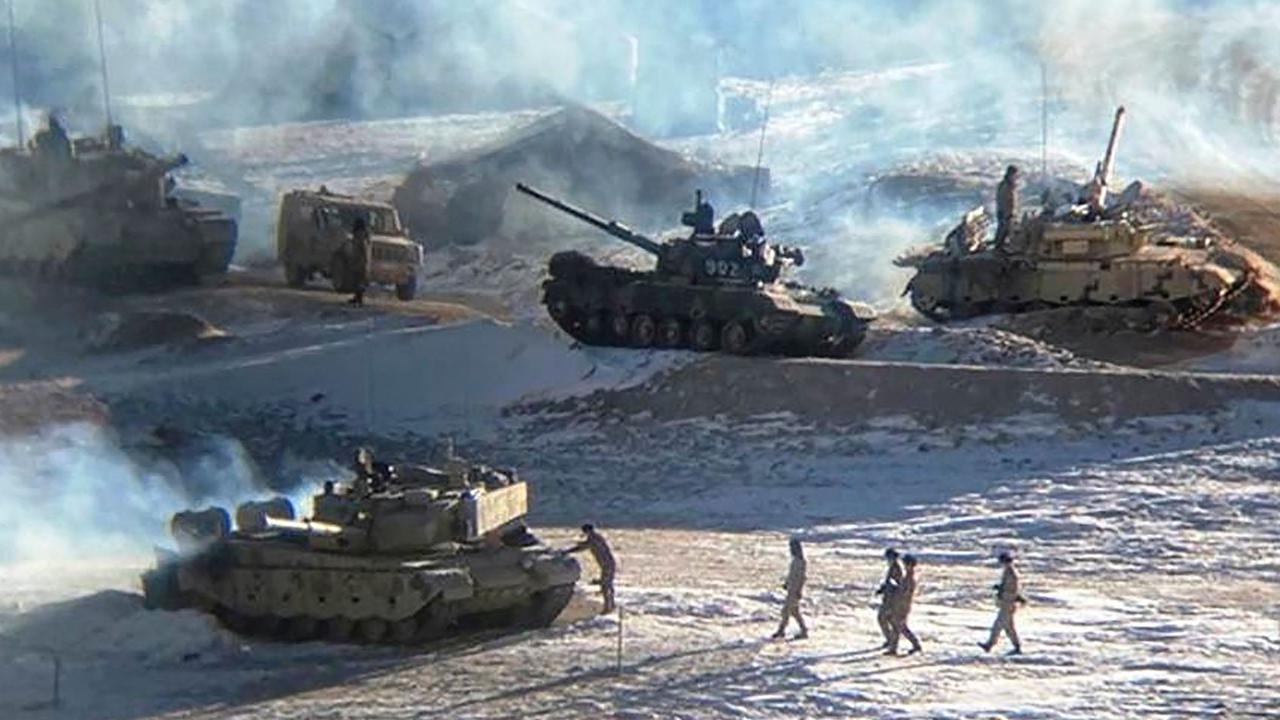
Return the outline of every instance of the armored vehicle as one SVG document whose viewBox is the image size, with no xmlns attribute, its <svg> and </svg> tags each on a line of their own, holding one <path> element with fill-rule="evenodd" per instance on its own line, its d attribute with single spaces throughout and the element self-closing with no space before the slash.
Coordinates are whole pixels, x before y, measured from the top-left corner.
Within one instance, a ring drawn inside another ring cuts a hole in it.
<svg viewBox="0 0 1280 720">
<path fill-rule="evenodd" d="M 175 514 L 170 526 L 179 552 L 162 551 L 155 568 L 142 575 L 147 606 L 164 609 L 197 608 L 211 612 L 234 631 L 298 640 L 324 638 L 331 641 L 404 644 L 437 640 L 460 626 L 488 625 L 534 627 L 549 625 L 569 601 L 581 570 L 575 559 L 542 545 L 523 525 L 528 506 L 528 486 L 511 471 L 502 471 L 449 456 L 444 468 L 374 463 L 367 451 L 359 450 L 351 482 L 326 484 L 313 498 L 313 517 L 297 521 L 288 499 L 243 504 L 237 510 L 234 530 L 225 508 Z"/>
<path fill-rule="evenodd" d="M 988 238 L 990 219 L 981 206 L 973 210 L 948 234 L 941 247 L 928 247 L 897 258 L 895 264 L 917 270 L 905 289 L 914 307 L 929 318 L 943 322 L 993 313 L 1015 313 L 1066 306 L 1144 307 L 1156 326 L 1191 328 L 1215 313 L 1251 282 L 1250 272 L 1238 263 L 1222 263 L 1211 238 L 1155 237 L 1156 226 L 1139 224 L 1130 218 L 1125 202 L 1109 202 L 1108 192 L 1118 139 L 1124 118 L 1124 108 L 1118 108 L 1106 153 L 1078 202 L 1015 218 L 1002 243 Z"/>
<path fill-rule="evenodd" d="M 654 270 L 644 271 L 598 265 L 591 257 L 577 251 L 556 252 L 549 261 L 549 278 L 543 284 L 543 302 L 553 320 L 572 337 L 586 344 L 638 347 L 691 348 L 701 351 L 721 350 L 736 354 L 767 354 L 848 356 L 862 340 L 875 315 L 869 307 L 843 299 L 835 289 L 818 289 L 780 280 L 785 267 L 804 263 L 801 249 L 769 244 L 757 215 L 750 211 L 732 214 L 716 226 L 711 206 L 698 195 L 693 212 L 684 212 L 681 223 L 692 228 L 690 236 L 660 242 L 520 183 L 517 190 L 653 255 L 657 260 Z"/>
<path fill-rule="evenodd" d="M 123 130 L 113 125 L 103 137 L 70 138 L 53 118 L 48 127 L 36 135 L 29 150 L 10 148 L 0 153 L 0 272 L 22 278 L 56 280 L 120 290 L 128 290 L 197 282 L 200 277 L 226 272 L 236 246 L 237 230 L 235 219 L 174 196 L 171 172 L 187 163 L 186 156 L 160 157 L 124 145 Z"/>
<path fill-rule="evenodd" d="M 411 300 L 416 295 L 418 273 L 423 259 L 422 248 L 408 237 L 394 208 L 388 204 L 332 193 L 322 186 L 319 191 L 296 190 L 286 193 L 281 200 L 277 228 L 277 244 L 278 258 L 284 269 L 288 285 L 301 288 L 315 273 L 328 277 L 337 292 L 350 292 L 354 285 L 350 239 L 356 217 L 365 217 L 371 232 L 371 264 L 369 270 L 369 282 L 394 285 L 398 299 Z"/>
</svg>

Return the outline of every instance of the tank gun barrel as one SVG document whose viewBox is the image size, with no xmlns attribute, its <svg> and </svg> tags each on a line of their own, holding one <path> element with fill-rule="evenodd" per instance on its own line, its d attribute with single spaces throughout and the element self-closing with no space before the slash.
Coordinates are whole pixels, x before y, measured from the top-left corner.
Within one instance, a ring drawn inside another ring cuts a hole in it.
<svg viewBox="0 0 1280 720">
<path fill-rule="evenodd" d="M 661 245 L 653 240 L 614 220 L 610 220 L 564 202 L 523 183 L 517 183 L 516 188 L 519 192 L 534 198 L 581 221 L 591 225 L 615 237 L 656 256 L 661 254 Z"/>
<path fill-rule="evenodd" d="M 1110 184 L 1112 174 L 1114 169 L 1115 155 L 1126 112 L 1124 106 L 1119 106 L 1116 111 L 1109 139 L 1100 169 L 1099 176 L 1100 181 L 1104 187 Z"/>
</svg>

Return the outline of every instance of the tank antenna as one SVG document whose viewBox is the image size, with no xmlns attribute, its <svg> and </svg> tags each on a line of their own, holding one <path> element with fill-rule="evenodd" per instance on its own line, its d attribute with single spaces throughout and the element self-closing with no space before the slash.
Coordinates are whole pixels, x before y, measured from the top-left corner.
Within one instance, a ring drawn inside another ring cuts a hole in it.
<svg viewBox="0 0 1280 720">
<path fill-rule="evenodd" d="M 766 97 L 764 115 L 758 147 L 757 160 L 755 166 L 750 201 L 750 206 L 753 210 L 756 204 L 761 170 L 763 152 L 766 133 L 769 121 L 770 108 L 775 79 L 771 78 L 768 88 Z"/>
<path fill-rule="evenodd" d="M 108 130 L 113 126 L 109 86 L 108 71 L 105 52 L 102 15 L 100 8 L 100 0 L 94 0 L 94 4 L 100 59 L 104 105 Z"/>
<path fill-rule="evenodd" d="M 1042 59 L 1041 66 L 1042 104 L 1042 174 L 1047 180 L 1048 176 L 1047 165 L 1048 119 L 1048 94 L 1047 65 Z"/>
<path fill-rule="evenodd" d="M 16 45 L 16 32 L 14 6 L 15 0 L 9 0 L 7 4 L 8 20 L 8 36 L 11 59 L 12 81 L 14 97 L 14 107 L 18 148 L 21 149 L 25 144 L 23 121 L 21 105 L 21 95 L 19 81 L 18 61 Z"/>
</svg>

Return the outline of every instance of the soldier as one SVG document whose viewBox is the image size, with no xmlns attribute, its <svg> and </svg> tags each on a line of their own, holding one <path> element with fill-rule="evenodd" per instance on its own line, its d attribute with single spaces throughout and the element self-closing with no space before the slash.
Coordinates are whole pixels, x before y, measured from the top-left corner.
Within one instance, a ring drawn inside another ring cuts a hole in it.
<svg viewBox="0 0 1280 720">
<path fill-rule="evenodd" d="M 573 553 L 589 550 L 593 558 L 599 567 L 601 576 L 598 582 L 600 586 L 604 603 L 602 614 L 610 614 L 615 609 L 614 582 L 617 568 L 615 559 L 606 541 L 601 534 L 597 532 L 592 524 L 585 524 L 580 526 L 585 538 L 567 551 Z"/>
<path fill-rule="evenodd" d="M 714 219 L 714 208 L 709 202 L 705 200 L 701 190 L 695 190 L 695 208 L 693 222 L 694 233 L 701 235 L 710 235 L 715 234 Z"/>
<path fill-rule="evenodd" d="M 1004 177 L 997 187 L 996 202 L 997 228 L 995 238 L 995 245 L 997 249 L 1003 249 L 1007 241 L 1013 220 L 1017 214 L 1018 191 L 1019 181 L 1019 169 L 1014 165 L 1008 165 Z"/>
<path fill-rule="evenodd" d="M 355 453 L 352 468 L 356 475 L 353 486 L 354 494 L 358 496 L 363 496 L 373 491 L 376 478 L 373 465 L 373 456 L 370 450 L 364 447 L 359 447 Z"/>
<path fill-rule="evenodd" d="M 780 639 L 784 637 L 786 628 L 791 618 L 797 620 L 800 630 L 795 639 L 803 639 L 808 637 L 807 628 L 800 611 L 800 605 L 807 572 L 807 564 L 803 554 L 803 550 L 801 542 L 798 538 L 792 537 L 789 544 L 790 548 L 791 560 L 789 571 L 783 586 L 786 592 L 786 597 L 779 626 L 776 632 L 772 635 L 772 639 Z"/>
<path fill-rule="evenodd" d="M 370 236 L 367 221 L 363 216 L 357 216 L 352 225 L 351 268 L 353 295 L 349 302 L 354 305 L 363 305 L 364 294 L 368 281 L 371 247 Z"/>
<path fill-rule="evenodd" d="M 904 573 L 896 591 L 887 603 L 892 605 L 890 619 L 893 634 L 886 654 L 897 655 L 897 647 L 900 637 L 905 636 L 912 645 L 909 655 L 921 651 L 921 646 L 916 636 L 909 628 L 907 624 L 917 586 L 916 568 L 917 560 L 912 554 L 906 554 L 902 559 Z"/>
<path fill-rule="evenodd" d="M 899 588 L 903 575 L 903 568 L 899 561 L 899 554 L 895 548 L 887 548 L 884 554 L 887 565 L 887 571 L 884 581 L 877 589 L 875 594 L 883 596 L 877 615 L 878 624 L 885 639 L 882 649 L 888 649 L 893 646 L 894 636 L 891 615 L 893 595 Z"/>
<path fill-rule="evenodd" d="M 1014 647 L 1009 654 L 1014 655 L 1021 654 L 1021 643 L 1015 627 L 1014 616 L 1018 605 L 1026 602 L 1020 592 L 1020 578 L 1013 564 L 1014 558 L 1010 552 L 1004 551 L 999 554 L 999 563 L 1004 567 L 1000 583 L 994 585 L 998 607 L 998 613 L 992 627 L 989 639 L 985 642 L 978 642 L 985 652 L 989 652 L 998 640 L 1002 631 L 1007 635 Z"/>
<path fill-rule="evenodd" d="M 32 140 L 34 149 L 43 156 L 61 160 L 70 158 L 72 150 L 71 142 L 67 133 L 56 113 L 50 111 L 46 118 L 46 128 L 36 133 Z"/>
</svg>

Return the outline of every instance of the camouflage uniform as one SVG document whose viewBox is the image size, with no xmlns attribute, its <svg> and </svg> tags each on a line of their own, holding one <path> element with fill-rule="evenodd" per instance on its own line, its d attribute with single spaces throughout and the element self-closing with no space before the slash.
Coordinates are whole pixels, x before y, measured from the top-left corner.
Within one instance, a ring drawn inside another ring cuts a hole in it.
<svg viewBox="0 0 1280 720">
<path fill-rule="evenodd" d="M 994 587 L 997 595 L 998 612 L 987 641 L 978 644 L 988 653 L 998 640 L 1001 632 L 1005 633 L 1013 645 L 1012 654 L 1021 654 L 1020 640 L 1015 627 L 1014 616 L 1018 605 L 1026 602 L 1020 593 L 1020 578 L 1013 564 L 1013 557 L 1007 553 L 1001 553 L 1000 561 L 1004 568 L 1000 583 Z"/>
<path fill-rule="evenodd" d="M 772 637 L 776 639 L 784 637 L 787 624 L 793 617 L 797 622 L 801 630 L 796 637 L 802 639 L 808 636 L 807 628 L 800 611 L 800 605 L 807 574 L 807 565 L 800 540 L 793 538 L 790 542 L 791 561 L 788 575 L 783 586 L 787 593 L 778 628 Z"/>
<path fill-rule="evenodd" d="M 894 634 L 891 616 L 893 596 L 899 588 L 903 575 L 903 568 L 898 559 L 898 552 L 892 548 L 885 550 L 885 558 L 888 563 L 888 567 L 885 578 L 875 593 L 883 596 L 877 615 L 878 624 L 885 639 L 883 647 L 888 648 L 894 644 Z"/>
<path fill-rule="evenodd" d="M 367 221 L 361 216 L 354 221 L 352 231 L 351 272 L 352 276 L 353 294 L 350 303 L 357 305 L 362 305 L 365 291 L 368 283 L 368 278 L 371 261 L 371 239 Z"/>
<path fill-rule="evenodd" d="M 607 543 L 601 534 L 590 524 L 583 524 L 582 529 L 585 536 L 583 540 L 570 548 L 568 552 L 573 553 L 588 550 L 599 567 L 602 575 L 599 580 L 604 604 L 602 612 L 606 614 L 611 613 L 615 608 L 614 584 L 617 568 L 616 561 Z"/>
<path fill-rule="evenodd" d="M 996 195 L 996 210 L 997 228 L 995 238 L 995 246 L 1002 249 L 1007 241 L 1013 221 L 1018 211 L 1017 203 L 1018 199 L 1019 172 L 1017 166 L 1009 165 L 1006 170 L 1004 177 L 998 185 Z"/>
<path fill-rule="evenodd" d="M 905 636 L 912 646 L 910 653 L 920 652 L 921 648 L 919 641 L 907 624 L 917 587 L 916 567 L 917 563 L 914 556 L 906 555 L 903 559 L 904 572 L 897 589 L 886 603 L 891 606 L 890 619 L 892 634 L 887 654 L 896 654 L 899 638 Z"/>
</svg>

